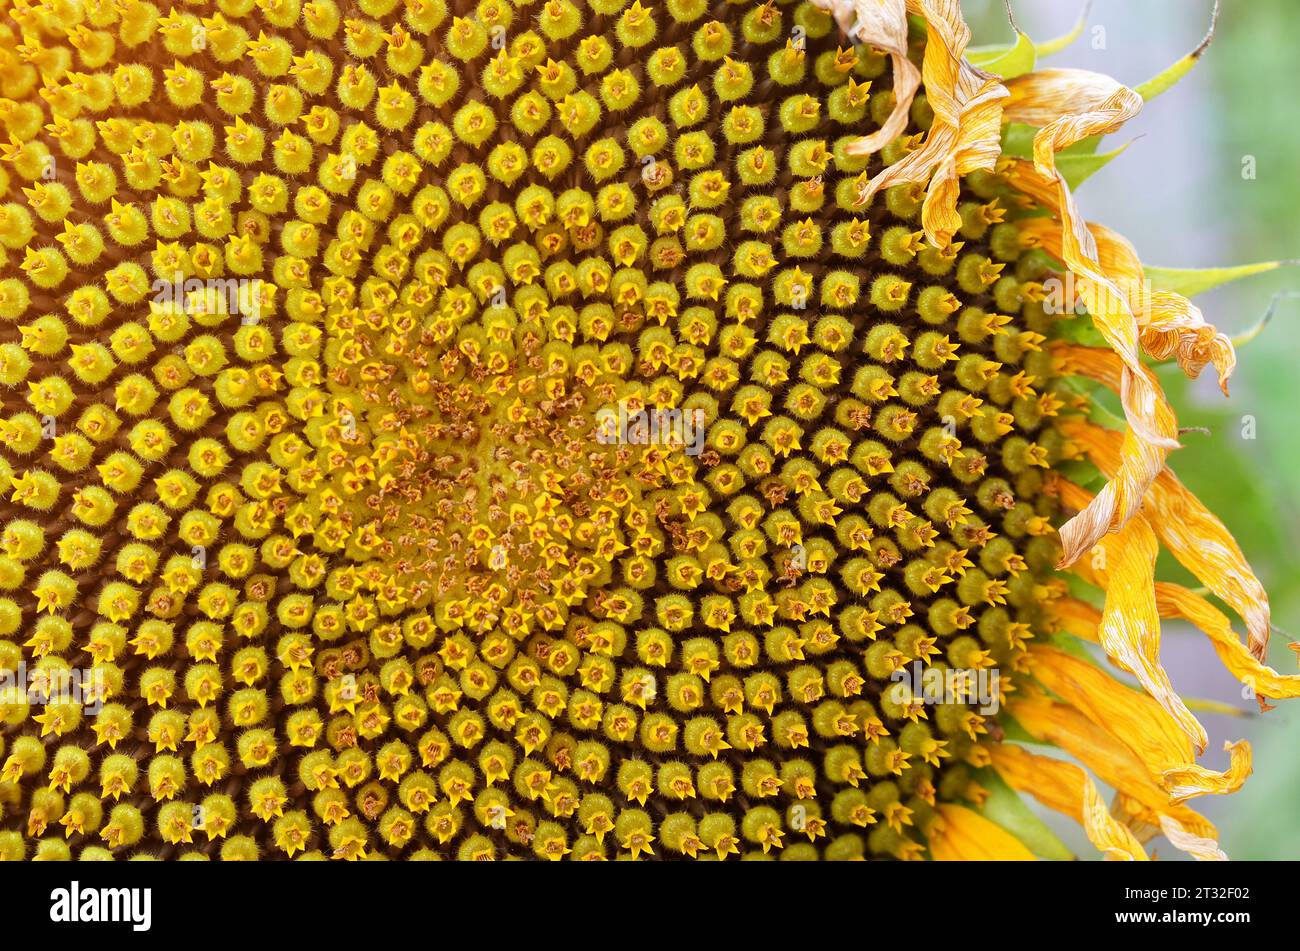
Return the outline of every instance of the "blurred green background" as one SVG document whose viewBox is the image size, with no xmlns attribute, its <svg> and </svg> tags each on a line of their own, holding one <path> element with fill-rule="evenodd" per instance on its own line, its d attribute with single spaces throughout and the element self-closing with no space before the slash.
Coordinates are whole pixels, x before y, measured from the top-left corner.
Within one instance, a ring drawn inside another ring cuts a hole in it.
<svg viewBox="0 0 1300 951">
<path fill-rule="evenodd" d="M 1139 117 L 1102 146 L 1103 152 L 1134 139 L 1126 153 L 1082 186 L 1078 198 L 1085 216 L 1111 226 L 1132 240 L 1148 265 L 1203 267 L 1300 257 L 1300 128 L 1293 104 L 1300 79 L 1295 56 L 1300 34 L 1296 0 L 1225 0 L 1214 41 L 1196 69 L 1177 86 L 1149 103 Z M 1241 349 L 1230 401 L 1220 395 L 1211 370 L 1192 383 L 1170 366 L 1159 371 L 1183 426 L 1207 427 L 1210 435 L 1188 434 L 1170 462 L 1184 482 L 1228 524 L 1271 594 L 1275 624 L 1270 663 L 1283 674 L 1297 671 L 1297 656 L 1285 646 L 1300 636 L 1300 419 L 1300 296 L 1278 300 L 1273 320 L 1262 335 Z M 1300 700 L 1284 701 L 1264 716 L 1221 665 L 1206 640 L 1187 625 L 1165 622 L 1162 656 L 1175 684 L 1185 696 L 1231 703 L 1248 717 L 1199 714 L 1212 739 L 1204 764 L 1223 768 L 1222 740 L 1248 737 L 1255 750 L 1255 774 L 1234 797 L 1202 797 L 1191 804 L 1219 826 L 1223 849 L 1234 859 L 1300 859 Z M 1039 64 L 1095 69 L 1134 87 L 1196 47 L 1210 23 L 1213 0 L 1094 0 L 1085 32 L 1071 48 Z M 1233 336 L 1257 324 L 1276 293 L 1300 292 L 1300 268 L 1291 266 L 1220 288 L 1195 299 L 1208 321 Z M 1067 32 L 1081 13 L 1083 0 L 1011 0 L 1018 26 L 1037 41 Z M 977 44 L 1005 42 L 1012 36 L 1003 0 L 966 0 L 964 8 Z M 1062 830 L 1062 836 L 1085 855 L 1095 853 L 1075 830 Z M 1243 438 L 1243 419 L 1254 417 L 1255 439 Z M 1160 858 L 1180 857 L 1160 840 Z M 1242 173 L 1253 158 L 1254 178 Z"/>
</svg>

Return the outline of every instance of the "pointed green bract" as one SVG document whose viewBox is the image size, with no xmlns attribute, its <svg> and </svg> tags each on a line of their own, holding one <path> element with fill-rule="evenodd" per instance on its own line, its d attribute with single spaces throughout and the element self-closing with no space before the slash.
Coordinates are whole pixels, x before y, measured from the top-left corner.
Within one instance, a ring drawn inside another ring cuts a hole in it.
<svg viewBox="0 0 1300 951">
<path fill-rule="evenodd" d="M 1196 48 L 1163 71 L 1135 88 L 1144 101 L 1149 101 L 1176 85 L 1197 63 L 1211 42 L 1216 28 L 1219 11 L 1218 0 L 1216 0 L 1207 34 Z"/>
<path fill-rule="evenodd" d="M 1013 789 L 990 767 L 976 773 L 977 781 L 989 794 L 980 811 L 987 818 L 1014 836 L 1032 852 L 1041 858 L 1051 860 L 1073 860 L 1076 856 L 1069 848 L 1029 807 L 1017 792 Z"/>
<path fill-rule="evenodd" d="M 1125 418 L 1108 409 L 1099 402 L 1094 400 L 1093 405 L 1089 408 L 1088 417 L 1092 422 L 1105 425 L 1109 429 L 1123 430 L 1127 424 Z"/>
<path fill-rule="evenodd" d="M 1002 142 L 1002 154 L 1009 156 L 1026 159 L 1033 159 L 1033 140 L 1039 128 L 1023 123 L 1010 123 L 1003 129 Z M 1057 165 L 1065 170 L 1074 160 L 1085 157 L 1094 157 L 1102 136 L 1091 136 L 1057 153 Z M 1080 181 L 1086 178 L 1123 151 L 1125 146 L 1109 154 L 1102 162 L 1084 174 Z"/>
<path fill-rule="evenodd" d="M 1054 329 L 1054 337 L 1084 346 L 1097 347 L 1105 346 L 1105 338 L 1097 329 L 1091 317 L 1086 314 L 1080 314 L 1060 321 Z"/>
<path fill-rule="evenodd" d="M 1010 46 L 989 47 L 977 50 L 971 50 L 968 57 L 975 66 L 1008 80 L 1032 71 L 1036 61 L 1036 46 L 1026 34 L 1018 32 L 1015 42 Z"/>
<path fill-rule="evenodd" d="M 1069 47 L 1081 36 L 1086 25 L 1092 0 L 1087 0 L 1079 19 L 1068 32 L 1052 39 L 1041 42 L 1034 42 L 1025 34 L 1018 31 L 1016 40 L 1011 44 L 1002 44 L 974 47 L 968 50 L 968 57 L 973 64 L 1008 79 L 1032 70 L 1036 60 L 1055 54 Z M 998 67 L 1010 68 L 1017 67 L 1027 59 L 1029 66 L 1016 72 L 1006 72 Z M 1013 56 L 1018 57 L 1014 63 L 1009 60 Z"/>
<path fill-rule="evenodd" d="M 1076 659 L 1095 667 L 1103 667 L 1096 656 L 1090 652 L 1086 642 L 1075 636 L 1067 633 L 1054 633 L 1039 639 L 1040 643 L 1056 648 Z M 1101 479 L 1103 485 L 1105 480 L 1102 474 Z"/>
<path fill-rule="evenodd" d="M 1036 53 L 1039 58 L 1050 56 L 1067 48 L 1075 42 L 1081 35 L 1086 25 L 1091 5 L 1091 0 L 1087 0 L 1079 18 L 1075 25 L 1069 32 L 1053 39 L 1035 45 Z"/>
<path fill-rule="evenodd" d="M 1230 338 L 1233 347 L 1239 349 L 1260 336 L 1271 320 L 1280 301 L 1286 299 L 1300 299 L 1300 291 L 1285 291 L 1274 294 L 1265 312 L 1253 326 L 1242 332 Z M 1297 262 L 1280 262 L 1284 264 L 1293 264 Z"/>
<path fill-rule="evenodd" d="M 1134 91 L 1138 93 L 1145 101 L 1149 101 L 1176 85 L 1195 66 L 1199 59 L 1199 54 L 1190 54 L 1182 58 L 1160 73 L 1136 87 Z"/>
<path fill-rule="evenodd" d="M 1009 156 L 1027 159 L 1032 158 L 1032 144 L 1037 128 L 1023 123 L 1010 123 L 1005 126 L 1002 135 L 1002 154 Z"/>
<path fill-rule="evenodd" d="M 1219 268 L 1173 268 L 1148 266 L 1143 269 L 1154 290 L 1175 292 L 1189 298 L 1237 280 L 1273 270 L 1293 262 L 1271 261 Z"/>
<path fill-rule="evenodd" d="M 1063 152 L 1057 158 L 1057 167 L 1073 190 L 1106 165 L 1125 151 L 1131 143 L 1125 144 L 1106 153 L 1086 153 L 1070 154 Z"/>
<path fill-rule="evenodd" d="M 1191 711 L 1217 714 L 1239 719 L 1257 719 L 1257 714 L 1225 702 L 1201 698 L 1185 698 L 1184 702 Z"/>
<path fill-rule="evenodd" d="M 1061 464 L 1059 469 L 1066 478 L 1078 485 L 1094 493 L 1101 491 L 1106 483 L 1105 475 L 1094 464 L 1080 460 L 1070 460 Z"/>
</svg>

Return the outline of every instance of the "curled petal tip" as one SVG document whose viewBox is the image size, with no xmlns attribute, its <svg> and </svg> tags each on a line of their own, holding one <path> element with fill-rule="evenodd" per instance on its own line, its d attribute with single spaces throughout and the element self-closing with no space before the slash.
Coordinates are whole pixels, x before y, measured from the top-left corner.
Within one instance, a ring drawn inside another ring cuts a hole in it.
<svg viewBox="0 0 1300 951">
<path fill-rule="evenodd" d="M 1213 8 L 1211 14 L 1211 20 L 1207 32 L 1201 42 L 1190 54 L 1192 58 L 1199 58 L 1209 47 L 1215 35 L 1220 12 L 1220 0 L 1214 0 Z"/>
</svg>

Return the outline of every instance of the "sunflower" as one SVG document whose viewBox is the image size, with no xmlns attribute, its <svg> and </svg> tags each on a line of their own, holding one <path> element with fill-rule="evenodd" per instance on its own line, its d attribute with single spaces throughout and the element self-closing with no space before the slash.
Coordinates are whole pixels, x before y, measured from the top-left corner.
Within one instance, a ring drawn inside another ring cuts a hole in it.
<svg viewBox="0 0 1300 951">
<path fill-rule="evenodd" d="M 1252 768 L 1248 743 L 1234 742 L 1223 773 L 1197 763 L 1208 736 L 1159 663 L 1161 617 L 1192 621 L 1261 703 L 1300 694 L 1300 676 L 1267 668 L 1269 601 L 1227 529 L 1166 468 L 1180 431 L 1149 362 L 1172 359 L 1192 377 L 1211 364 L 1226 392 L 1234 348 L 1186 299 L 1186 272 L 1145 270 L 1125 238 L 1083 219 L 1071 189 L 1113 156 L 1096 145 L 1195 63 L 1201 48 L 1137 91 L 1095 73 L 1033 66 L 1071 39 L 973 51 L 956 0 L 184 0 L 0 0 L 0 371 L 4 400 L 0 488 L 0 858 L 1057 858 L 1064 852 L 1019 796 L 1074 817 L 1106 858 L 1143 859 L 1155 833 L 1198 858 L 1222 858 L 1215 830 L 1187 801 L 1237 790 Z M 1200 578 L 1201 591 L 1155 580 L 1160 547 Z"/>
</svg>

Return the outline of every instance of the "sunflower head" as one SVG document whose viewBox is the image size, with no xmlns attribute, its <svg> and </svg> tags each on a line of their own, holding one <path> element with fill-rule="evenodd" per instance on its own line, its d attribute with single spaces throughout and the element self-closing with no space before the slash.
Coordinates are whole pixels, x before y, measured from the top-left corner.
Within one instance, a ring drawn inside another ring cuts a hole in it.
<svg viewBox="0 0 1300 951">
<path fill-rule="evenodd" d="M 1025 792 L 1079 820 L 1104 855 L 1139 859 L 1153 829 L 1199 857 L 1219 856 L 1214 829 L 1184 801 L 1237 788 L 1251 768 L 1244 740 L 1223 774 L 1195 763 L 1208 739 L 1158 663 L 1160 617 L 1191 619 L 1263 700 L 1300 693 L 1300 678 L 1263 666 L 1269 602 L 1226 530 L 1165 468 L 1178 426 L 1146 359 L 1232 373 L 1233 348 L 1174 287 L 1152 287 L 1129 243 L 1082 218 L 1072 192 L 1101 135 L 1114 131 L 1200 54 L 1137 92 L 1097 74 L 1034 68 L 1034 44 L 972 54 L 956 0 L 356 0 L 203 0 L 172 7 L 143 0 L 0 0 L 0 263 L 0 426 L 0 666 L 18 686 L 0 698 L 0 857 L 772 858 L 1059 857 L 1058 846 L 984 816 L 985 802 Z M 1161 544 L 1248 626 L 1249 647 L 1204 595 L 1154 579 Z M 1119 394 L 1125 417 L 1108 426 L 1093 407 L 1098 386 Z M 1080 765 L 1029 751 L 1026 741 L 1057 745 Z M 1117 792 L 1108 807 L 1092 776 Z"/>
</svg>

